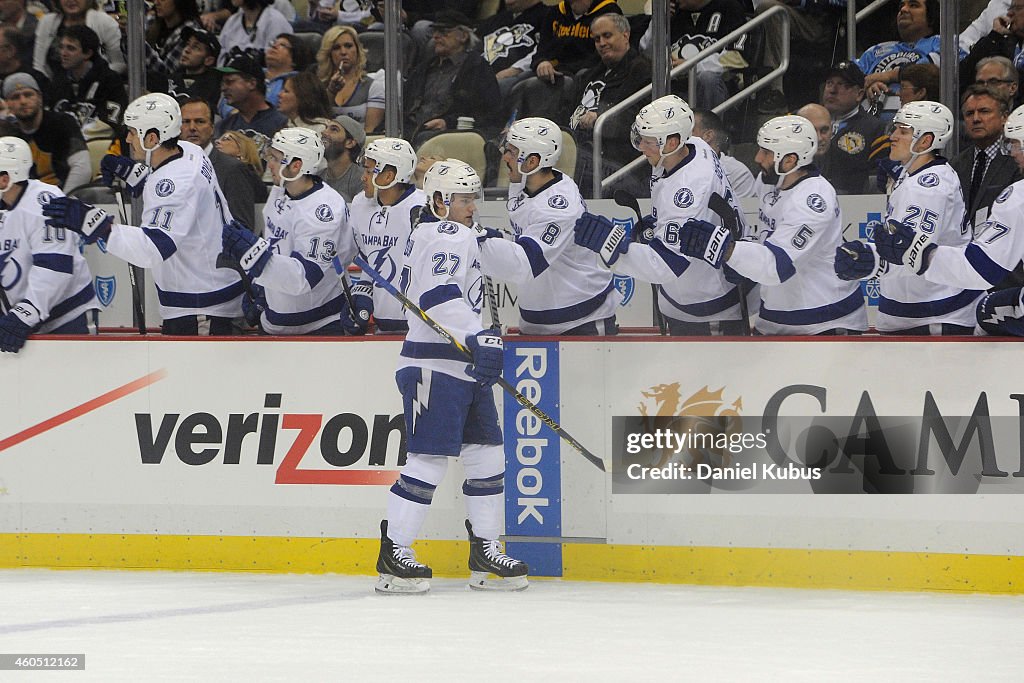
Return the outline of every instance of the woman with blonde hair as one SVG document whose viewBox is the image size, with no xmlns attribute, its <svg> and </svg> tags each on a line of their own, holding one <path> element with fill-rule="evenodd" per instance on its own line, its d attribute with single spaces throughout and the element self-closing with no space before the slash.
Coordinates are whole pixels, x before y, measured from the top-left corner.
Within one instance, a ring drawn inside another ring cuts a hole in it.
<svg viewBox="0 0 1024 683">
<path fill-rule="evenodd" d="M 318 59 L 319 64 L 318 75 L 322 81 L 327 73 L 325 84 L 333 106 L 333 115 L 347 115 L 362 123 L 366 132 L 370 134 L 379 128 L 384 118 L 384 79 L 375 79 L 366 74 L 366 53 L 352 26 L 337 26 L 328 31 L 325 35 Z"/>
<path fill-rule="evenodd" d="M 260 155 L 260 150 L 252 139 L 240 131 L 233 130 L 223 133 L 215 142 L 216 149 L 226 155 L 240 160 L 244 166 L 245 175 L 246 179 L 253 188 L 255 201 L 258 203 L 266 201 L 267 189 L 262 180 L 264 171 Z"/>
</svg>

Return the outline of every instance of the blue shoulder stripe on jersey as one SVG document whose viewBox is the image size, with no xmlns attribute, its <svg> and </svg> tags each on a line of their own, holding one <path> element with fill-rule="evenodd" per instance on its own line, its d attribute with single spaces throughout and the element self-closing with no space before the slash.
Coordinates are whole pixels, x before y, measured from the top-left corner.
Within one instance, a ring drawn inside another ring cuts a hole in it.
<svg viewBox="0 0 1024 683">
<path fill-rule="evenodd" d="M 315 288 L 324 277 L 324 272 L 319 266 L 305 258 L 298 252 L 293 251 L 290 257 L 297 260 L 302 266 L 304 270 L 304 276 L 311 290 Z"/>
<path fill-rule="evenodd" d="M 170 292 L 157 288 L 158 298 L 161 305 L 172 308 L 201 309 L 229 302 L 240 296 L 243 292 L 243 286 L 241 280 L 219 290 L 204 293 Z"/>
<path fill-rule="evenodd" d="M 544 324 L 549 325 L 580 321 L 600 308 L 604 303 L 609 293 L 615 288 L 610 280 L 608 286 L 597 295 L 587 300 L 567 307 L 538 311 L 531 310 L 520 307 L 520 317 L 527 322 L 540 325 Z"/>
<path fill-rule="evenodd" d="M 902 302 L 890 299 L 883 296 L 879 299 L 878 311 L 887 315 L 906 318 L 923 318 L 950 314 L 972 304 L 982 292 L 969 290 L 964 290 L 959 294 L 939 300 L 920 302 Z"/>
<path fill-rule="evenodd" d="M 452 283 L 440 285 L 423 293 L 420 297 L 419 306 L 425 311 L 449 301 L 462 298 L 463 294 L 460 287 Z"/>
<path fill-rule="evenodd" d="M 143 232 L 151 241 L 158 250 L 164 262 L 171 257 L 176 251 L 177 247 L 173 239 L 167 233 L 162 230 L 153 228 L 142 228 Z"/>
<path fill-rule="evenodd" d="M 717 314 L 739 304 L 738 288 L 734 288 L 725 294 L 715 299 L 703 302 L 685 304 L 675 301 L 665 291 L 663 286 L 659 285 L 659 295 L 675 308 L 689 315 L 697 317 L 705 317 Z"/>
<path fill-rule="evenodd" d="M 975 271 L 988 282 L 994 286 L 1003 280 L 1010 272 L 991 259 L 980 246 L 975 243 L 969 243 L 965 251 L 965 256 L 968 262 Z"/>
<path fill-rule="evenodd" d="M 531 238 L 520 236 L 514 240 L 524 251 L 530 264 L 534 277 L 537 277 L 542 273 L 550 266 L 543 254 L 541 247 Z"/>
<path fill-rule="evenodd" d="M 403 345 L 400 355 L 407 358 L 418 359 L 449 360 L 467 362 L 466 358 L 453 344 L 445 343 L 417 342 L 406 340 Z"/>
<path fill-rule="evenodd" d="M 784 325 L 806 325 L 824 323 L 840 319 L 856 311 L 864 305 L 864 299 L 861 291 L 858 287 L 850 295 L 836 303 L 814 308 L 789 311 L 778 311 L 765 308 L 763 302 L 760 308 L 760 315 L 764 320 Z"/>
<path fill-rule="evenodd" d="M 669 267 L 677 277 L 682 275 L 690 265 L 690 261 L 685 257 L 668 249 L 658 238 L 648 243 L 651 248 Z"/>
<path fill-rule="evenodd" d="M 72 255 L 51 253 L 33 254 L 33 265 L 37 266 L 57 272 L 71 274 L 73 271 L 73 259 Z"/>
<path fill-rule="evenodd" d="M 766 241 L 765 245 L 772 253 L 775 259 L 776 265 L 776 269 L 780 282 L 785 282 L 797 273 L 790 256 L 781 248 Z"/>
<path fill-rule="evenodd" d="M 280 313 L 267 308 L 264 313 L 268 322 L 274 325 L 285 327 L 291 326 L 295 327 L 305 325 L 322 320 L 328 317 L 339 317 L 343 307 L 344 295 L 340 295 L 310 310 L 288 313 Z"/>
<path fill-rule="evenodd" d="M 95 291 L 91 281 L 78 292 L 55 305 L 51 307 L 50 314 L 48 320 L 55 320 L 81 306 L 91 302 L 96 298 Z"/>
</svg>

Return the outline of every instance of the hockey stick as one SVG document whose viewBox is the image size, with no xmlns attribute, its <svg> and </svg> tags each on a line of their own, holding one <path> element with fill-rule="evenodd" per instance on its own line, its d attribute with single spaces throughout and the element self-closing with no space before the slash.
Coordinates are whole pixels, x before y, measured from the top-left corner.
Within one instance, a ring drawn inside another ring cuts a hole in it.
<svg viewBox="0 0 1024 683">
<path fill-rule="evenodd" d="M 129 263 L 128 266 L 128 271 L 132 297 L 133 312 L 135 317 L 135 321 L 138 332 L 141 336 L 145 336 L 147 332 L 143 294 L 138 283 L 137 267 Z M 128 224 L 128 222 L 124 199 L 124 187 L 122 186 L 113 193 L 118 207 L 120 220 L 124 224 Z"/>
<path fill-rule="evenodd" d="M 640 229 L 642 218 L 642 213 L 637 198 L 627 191 L 622 189 L 616 189 L 613 194 L 613 199 L 617 205 L 631 209 L 636 215 L 636 228 Z M 668 325 L 665 317 L 660 310 L 658 292 L 658 285 L 651 283 L 653 302 L 654 314 L 661 336 L 668 336 Z"/>
<path fill-rule="evenodd" d="M 357 266 L 378 285 L 382 287 L 408 309 L 414 313 L 438 334 L 455 347 L 468 363 L 473 363 L 471 351 L 447 330 L 434 320 L 424 311 L 366 263 L 361 257 L 357 256 L 353 262 Z M 606 471 L 603 461 L 589 451 L 549 416 L 517 390 L 514 386 L 501 376 L 495 382 L 515 399 L 518 403 L 531 412 L 584 457 L 602 471 Z"/>
<path fill-rule="evenodd" d="M 501 324 L 498 308 L 499 303 L 497 295 L 495 291 L 492 278 L 487 275 L 482 275 L 485 296 L 487 300 L 487 306 L 491 323 L 491 327 L 505 332 Z M 480 233 L 484 233 L 485 229 L 478 223 L 474 222 L 473 229 Z"/>
<path fill-rule="evenodd" d="M 711 194 L 708 203 L 709 209 L 719 216 L 727 230 L 728 229 L 734 240 L 738 241 L 743 238 L 742 232 L 736 212 L 728 201 L 721 195 L 716 192 Z M 743 336 L 751 336 L 747 298 L 748 292 L 742 283 L 736 286 L 739 294 L 740 311 L 743 323 Z"/>
</svg>

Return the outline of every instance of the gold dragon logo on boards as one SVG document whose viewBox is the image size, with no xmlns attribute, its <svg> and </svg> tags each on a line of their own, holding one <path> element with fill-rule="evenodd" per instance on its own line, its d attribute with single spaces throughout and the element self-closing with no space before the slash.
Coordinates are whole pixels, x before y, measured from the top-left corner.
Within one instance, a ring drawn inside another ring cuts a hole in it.
<svg viewBox="0 0 1024 683">
<path fill-rule="evenodd" d="M 663 448 L 657 453 L 657 461 L 651 461 L 651 467 L 663 467 L 671 462 L 677 462 L 688 467 L 696 467 L 699 463 L 719 467 L 726 467 L 732 464 L 733 457 L 728 446 L 731 436 L 742 432 L 742 397 L 724 398 L 725 387 L 712 391 L 707 385 L 684 399 L 679 382 L 669 384 L 657 384 L 642 392 L 638 410 L 648 428 L 653 431 L 655 418 L 661 418 L 658 422 L 660 426 L 666 426 L 686 438 L 686 445 L 683 449 Z"/>
</svg>

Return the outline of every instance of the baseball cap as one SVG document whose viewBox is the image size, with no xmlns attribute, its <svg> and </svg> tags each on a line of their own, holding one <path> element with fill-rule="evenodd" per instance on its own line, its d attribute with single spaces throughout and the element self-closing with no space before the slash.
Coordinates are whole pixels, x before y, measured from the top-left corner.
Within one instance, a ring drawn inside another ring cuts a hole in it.
<svg viewBox="0 0 1024 683">
<path fill-rule="evenodd" d="M 340 115 L 333 119 L 344 128 L 349 137 L 353 138 L 361 147 L 365 142 L 366 136 L 364 126 L 348 115 Z"/>
<path fill-rule="evenodd" d="M 849 61 L 843 61 L 832 67 L 828 73 L 827 77 L 838 76 L 850 84 L 860 87 L 865 87 L 865 75 L 856 63 Z"/>
<path fill-rule="evenodd" d="M 183 40 L 187 43 L 191 38 L 195 38 L 198 42 L 206 46 L 214 57 L 218 56 L 221 49 L 219 41 L 216 35 L 209 31 L 202 29 L 186 25 L 182 29 L 181 33 Z"/>
<path fill-rule="evenodd" d="M 473 22 L 465 15 L 457 10 L 445 9 L 437 12 L 432 23 L 432 28 L 437 29 L 449 29 L 459 27 L 472 31 Z"/>
<path fill-rule="evenodd" d="M 2 94 L 4 98 L 8 98 L 19 89 L 29 88 L 41 93 L 41 90 L 36 80 L 32 75 L 22 72 L 17 72 L 6 77 L 3 81 L 3 87 Z"/>
<path fill-rule="evenodd" d="M 265 82 L 265 76 L 262 68 L 257 61 L 250 56 L 244 53 L 231 56 L 224 66 L 214 68 L 223 74 L 240 74 L 251 77 L 259 82 Z"/>
</svg>

